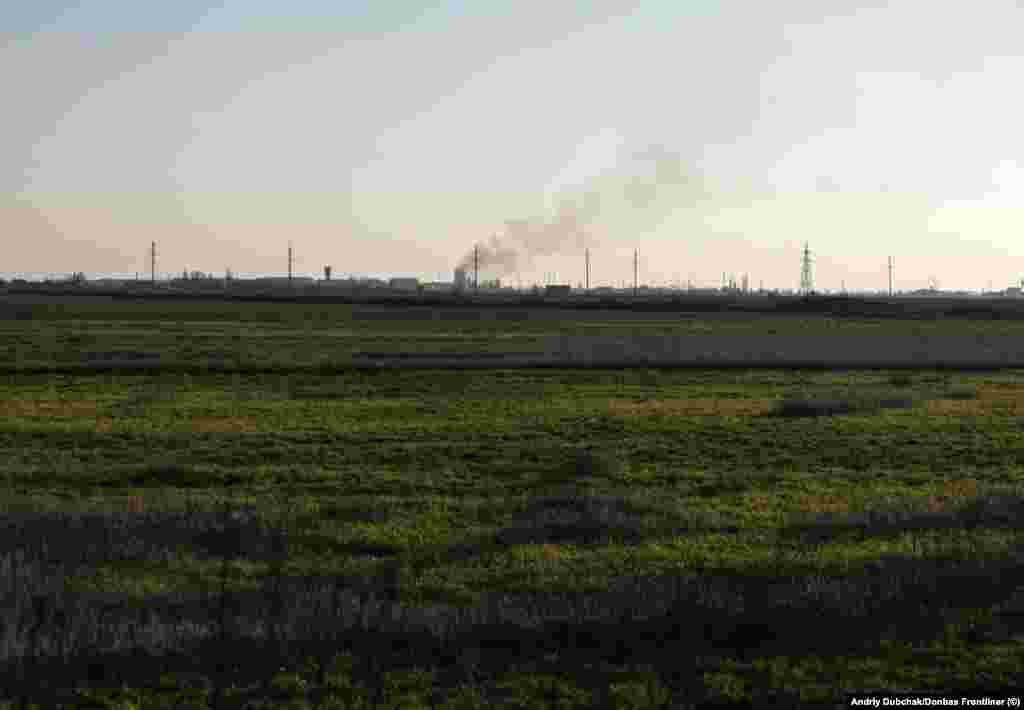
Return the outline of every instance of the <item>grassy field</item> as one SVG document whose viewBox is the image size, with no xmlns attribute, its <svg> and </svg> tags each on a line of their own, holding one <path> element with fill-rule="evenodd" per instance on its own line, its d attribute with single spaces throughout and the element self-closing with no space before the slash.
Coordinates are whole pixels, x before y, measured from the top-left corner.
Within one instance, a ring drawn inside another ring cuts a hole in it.
<svg viewBox="0 0 1024 710">
<path fill-rule="evenodd" d="M 406 308 L 329 304 L 247 303 L 187 301 L 122 301 L 24 296 L 0 297 L 0 366 L 4 371 L 39 370 L 55 366 L 70 368 L 89 363 L 123 363 L 158 358 L 165 367 L 197 366 L 212 362 L 237 369 L 256 370 L 344 366 L 352 354 L 364 352 L 532 352 L 541 347 L 546 337 L 566 334 L 600 336 L 604 335 L 767 334 L 929 335 L 950 334 L 1024 335 L 1024 320 L 979 320 L 931 318 L 919 320 L 835 318 L 788 316 L 752 316 L 748 314 L 640 313 L 609 310 L 576 311 L 553 308 Z"/>
<path fill-rule="evenodd" d="M 845 321 L 481 310 L 422 311 L 364 307 L 194 303 L 9 303 L 0 307 L 0 490 L 5 490 L 0 536 L 0 707 L 143 707 L 448 708 L 845 707 L 843 693 L 873 690 L 958 693 L 1020 687 L 1024 662 L 1024 555 L 1021 551 L 1024 373 L 648 370 L 320 370 L 359 350 L 508 350 L 559 333 L 1024 333 L 1024 324 L 1002 321 Z M 185 365 L 222 353 L 227 371 L 76 372 L 82 356 L 142 352 Z"/>
</svg>

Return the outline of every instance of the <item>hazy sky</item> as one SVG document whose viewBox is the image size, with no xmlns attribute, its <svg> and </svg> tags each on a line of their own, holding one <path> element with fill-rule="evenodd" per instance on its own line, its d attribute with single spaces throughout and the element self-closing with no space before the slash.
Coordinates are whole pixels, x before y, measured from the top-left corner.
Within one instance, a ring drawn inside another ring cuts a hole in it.
<svg viewBox="0 0 1024 710">
<path fill-rule="evenodd" d="M 723 271 L 750 275 L 752 286 L 797 287 L 802 242 L 810 241 L 818 288 L 884 288 L 887 256 L 894 256 L 896 288 L 922 288 L 935 276 L 941 288 L 1004 287 L 1024 276 L 1024 43 L 1024 7 L 1010 1 L 901 0 L 893 2 L 655 0 L 651 2 L 488 0 L 433 3 L 228 0 L 224 2 L 10 2 L 0 13 L 0 86 L 5 87 L 0 138 L 0 232 L 12 246 L 0 272 L 147 272 L 149 242 L 157 241 L 158 270 L 285 274 L 288 239 L 294 243 L 296 272 L 314 274 L 330 263 L 336 274 L 444 276 L 481 241 L 489 275 L 534 282 L 554 272 L 563 283 L 583 281 L 583 248 L 591 248 L 591 285 L 632 280 L 632 249 L 639 248 L 641 281 L 718 285 Z"/>
</svg>

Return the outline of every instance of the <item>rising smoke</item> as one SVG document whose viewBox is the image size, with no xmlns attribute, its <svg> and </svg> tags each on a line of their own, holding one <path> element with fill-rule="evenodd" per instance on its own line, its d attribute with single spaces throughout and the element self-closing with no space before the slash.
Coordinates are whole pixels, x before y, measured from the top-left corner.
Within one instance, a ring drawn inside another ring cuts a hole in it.
<svg viewBox="0 0 1024 710">
<path fill-rule="evenodd" d="M 651 146 L 627 154 L 608 169 L 587 179 L 575 189 L 565 189 L 555 195 L 548 215 L 507 219 L 502 232 L 476 244 L 458 264 L 462 269 L 473 270 L 475 257 L 479 266 L 501 276 L 529 269 L 536 257 L 578 252 L 597 244 L 601 237 L 616 234 L 633 237 L 656 228 L 676 210 L 691 207 L 708 197 L 707 185 L 688 168 L 682 157 L 661 146 Z"/>
</svg>

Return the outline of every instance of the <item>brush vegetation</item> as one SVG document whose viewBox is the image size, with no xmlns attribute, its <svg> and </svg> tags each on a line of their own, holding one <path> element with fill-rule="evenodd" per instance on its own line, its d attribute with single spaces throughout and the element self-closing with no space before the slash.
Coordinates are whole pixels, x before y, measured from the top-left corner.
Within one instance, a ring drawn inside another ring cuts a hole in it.
<svg viewBox="0 0 1024 710">
<path fill-rule="evenodd" d="M 1024 400 L 1024 373 L 635 370 L 325 371 L 295 366 L 294 352 L 314 346 L 292 327 L 305 318 L 349 330 L 321 335 L 339 348 L 374 348 L 382 337 L 445 347 L 464 335 L 482 342 L 591 327 L 591 321 L 481 321 L 444 311 L 425 321 L 400 311 L 365 322 L 327 308 L 301 317 L 280 306 L 162 303 L 75 305 L 3 322 L 7 345 L 40 364 L 75 360 L 83 352 L 193 352 L 226 344 L 291 370 L 25 372 L 8 350 L 0 391 L 0 484 L 4 490 L 0 528 L 0 707 L 269 708 L 549 708 L 791 707 L 841 703 L 844 693 L 870 690 L 989 691 L 1019 685 L 1024 624 L 1023 468 L 1018 408 Z M 740 326 L 708 319 L 684 325 L 712 332 Z M 632 332 L 648 325 L 627 321 L 600 326 Z M 802 332 L 846 326 L 802 320 Z"/>
</svg>

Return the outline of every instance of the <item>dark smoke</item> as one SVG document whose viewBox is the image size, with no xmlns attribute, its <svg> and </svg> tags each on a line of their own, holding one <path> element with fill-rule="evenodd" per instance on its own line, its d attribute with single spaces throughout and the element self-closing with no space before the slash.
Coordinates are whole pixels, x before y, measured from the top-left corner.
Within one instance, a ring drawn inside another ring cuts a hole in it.
<svg viewBox="0 0 1024 710">
<path fill-rule="evenodd" d="M 682 158 L 663 147 L 653 146 L 633 153 L 612 171 L 593 178 L 573 193 L 561 195 L 555 213 L 549 217 L 530 217 L 506 220 L 503 232 L 475 245 L 479 268 L 503 275 L 525 270 L 531 266 L 534 258 L 570 252 L 577 253 L 596 244 L 595 232 L 612 228 L 627 231 L 631 237 L 657 227 L 677 208 L 690 206 L 708 196 L 706 186 L 691 174 Z M 458 265 L 470 271 L 474 269 L 474 250 L 470 249 Z"/>
</svg>

